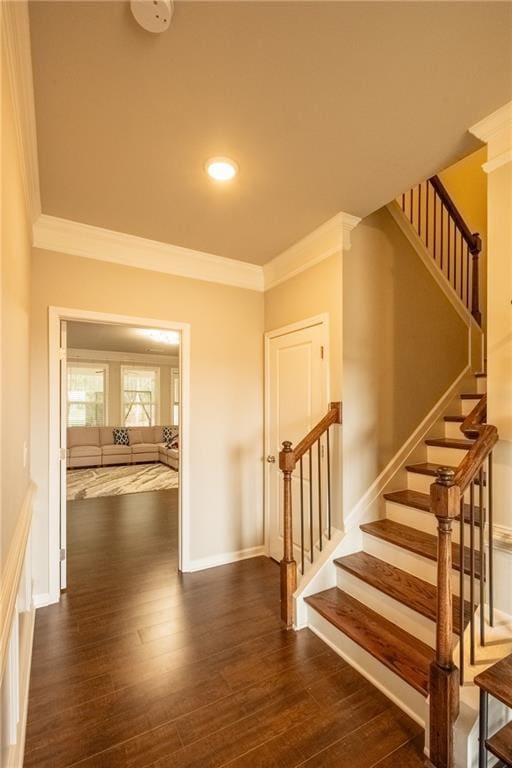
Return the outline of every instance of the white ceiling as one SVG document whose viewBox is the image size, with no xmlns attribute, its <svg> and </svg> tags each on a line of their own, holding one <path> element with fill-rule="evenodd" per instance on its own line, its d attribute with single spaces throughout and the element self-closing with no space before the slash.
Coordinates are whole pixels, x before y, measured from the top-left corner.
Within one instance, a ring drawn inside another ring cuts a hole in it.
<svg viewBox="0 0 512 768">
<path fill-rule="evenodd" d="M 67 348 L 133 353 L 171 356 L 176 357 L 179 353 L 179 344 L 168 345 L 154 340 L 145 335 L 143 331 L 149 329 L 137 328 L 129 326 L 70 321 L 67 324 Z"/>
<path fill-rule="evenodd" d="M 133 20 L 127 1 L 77 2 L 31 2 L 31 25 L 42 204 L 44 213 L 262 265 L 341 210 L 363 217 L 404 191 L 478 147 L 466 129 L 512 98 L 512 3 L 503 2 L 177 2 L 170 30 L 158 36 L 144 31 Z M 214 155 L 231 155 L 240 165 L 240 176 L 224 189 L 210 181 L 203 171 L 203 161 Z"/>
</svg>

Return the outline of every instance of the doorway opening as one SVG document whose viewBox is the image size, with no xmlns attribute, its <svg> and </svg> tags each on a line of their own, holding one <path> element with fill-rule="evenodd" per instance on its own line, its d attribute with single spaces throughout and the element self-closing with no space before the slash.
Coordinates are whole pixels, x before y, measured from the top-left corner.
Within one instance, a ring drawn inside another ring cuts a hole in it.
<svg viewBox="0 0 512 768">
<path fill-rule="evenodd" d="M 188 391 L 189 325 L 74 310 L 50 308 L 50 423 L 51 441 L 56 450 L 50 449 L 50 509 L 53 513 L 50 525 L 50 562 L 51 602 L 57 602 L 62 591 L 68 588 L 68 574 L 71 568 L 75 582 L 83 571 L 90 578 L 92 560 L 100 571 L 113 558 L 124 568 L 122 547 L 127 553 L 133 541 L 146 537 L 151 546 L 160 537 L 167 571 L 186 570 L 188 557 L 188 463 L 185 458 L 188 454 Z M 87 563 L 86 567 L 79 564 L 80 555 Z"/>
</svg>

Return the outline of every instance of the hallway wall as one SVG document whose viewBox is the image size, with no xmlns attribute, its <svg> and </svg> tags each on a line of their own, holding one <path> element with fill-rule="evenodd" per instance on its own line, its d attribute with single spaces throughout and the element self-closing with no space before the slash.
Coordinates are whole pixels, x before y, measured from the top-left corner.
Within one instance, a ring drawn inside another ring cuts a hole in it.
<svg viewBox="0 0 512 768">
<path fill-rule="evenodd" d="M 0 563 L 6 557 L 19 514 L 29 483 L 30 408 L 29 385 L 30 362 L 29 347 L 29 324 L 31 223 L 23 187 L 21 161 L 17 136 L 11 89 L 7 73 L 4 48 L 2 48 L 2 122 L 1 155 L 1 325 L 0 359 L 1 367 L 1 500 Z"/>
<path fill-rule="evenodd" d="M 190 499 L 191 557 L 196 567 L 207 566 L 215 558 L 232 553 L 249 554 L 263 545 L 262 486 L 262 411 L 263 355 L 261 337 L 263 322 L 263 297 L 261 293 L 57 253 L 34 249 L 32 289 L 32 397 L 33 475 L 40 487 L 36 508 L 36 533 L 38 541 L 46 542 L 48 534 L 48 308 L 52 305 L 191 323 L 191 370 Z M 39 546 L 35 564 L 36 594 L 48 592 L 48 553 L 44 546 Z"/>
</svg>

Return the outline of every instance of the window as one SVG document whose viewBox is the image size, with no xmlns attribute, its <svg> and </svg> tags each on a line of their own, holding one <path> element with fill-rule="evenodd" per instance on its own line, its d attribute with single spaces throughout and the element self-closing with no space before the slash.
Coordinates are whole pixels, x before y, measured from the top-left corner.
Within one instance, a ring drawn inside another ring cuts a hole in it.
<svg viewBox="0 0 512 768">
<path fill-rule="evenodd" d="M 133 427 L 144 426 L 154 426 L 157 422 L 158 389 L 159 377 L 159 370 L 139 367 L 122 367 L 121 371 L 123 415 L 123 422 L 125 426 Z"/>
<path fill-rule="evenodd" d="M 101 366 L 81 364 L 82 365 L 69 365 L 67 369 L 67 427 L 78 426 L 104 426 L 106 422 L 105 399 L 107 372 L 107 366 Z"/>
<path fill-rule="evenodd" d="M 179 426 L 179 413 L 180 391 L 179 368 L 171 368 L 171 413 L 170 415 L 171 419 L 170 423 L 175 426 Z"/>
</svg>

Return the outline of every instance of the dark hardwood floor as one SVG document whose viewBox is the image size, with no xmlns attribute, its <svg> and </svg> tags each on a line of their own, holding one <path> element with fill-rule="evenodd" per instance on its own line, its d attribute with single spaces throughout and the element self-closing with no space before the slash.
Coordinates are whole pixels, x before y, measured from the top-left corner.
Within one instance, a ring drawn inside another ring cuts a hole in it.
<svg viewBox="0 0 512 768">
<path fill-rule="evenodd" d="M 216 768 L 223 765 L 291 768 L 301 765 L 361 768 L 408 768 L 422 765 L 422 730 L 308 630 L 287 632 L 281 629 L 279 615 L 278 567 L 273 561 L 261 557 L 193 574 L 177 575 L 177 490 L 73 501 L 68 510 L 68 589 L 59 604 L 37 611 L 24 768 L 61 768 L 78 764 L 83 768 Z"/>
</svg>

